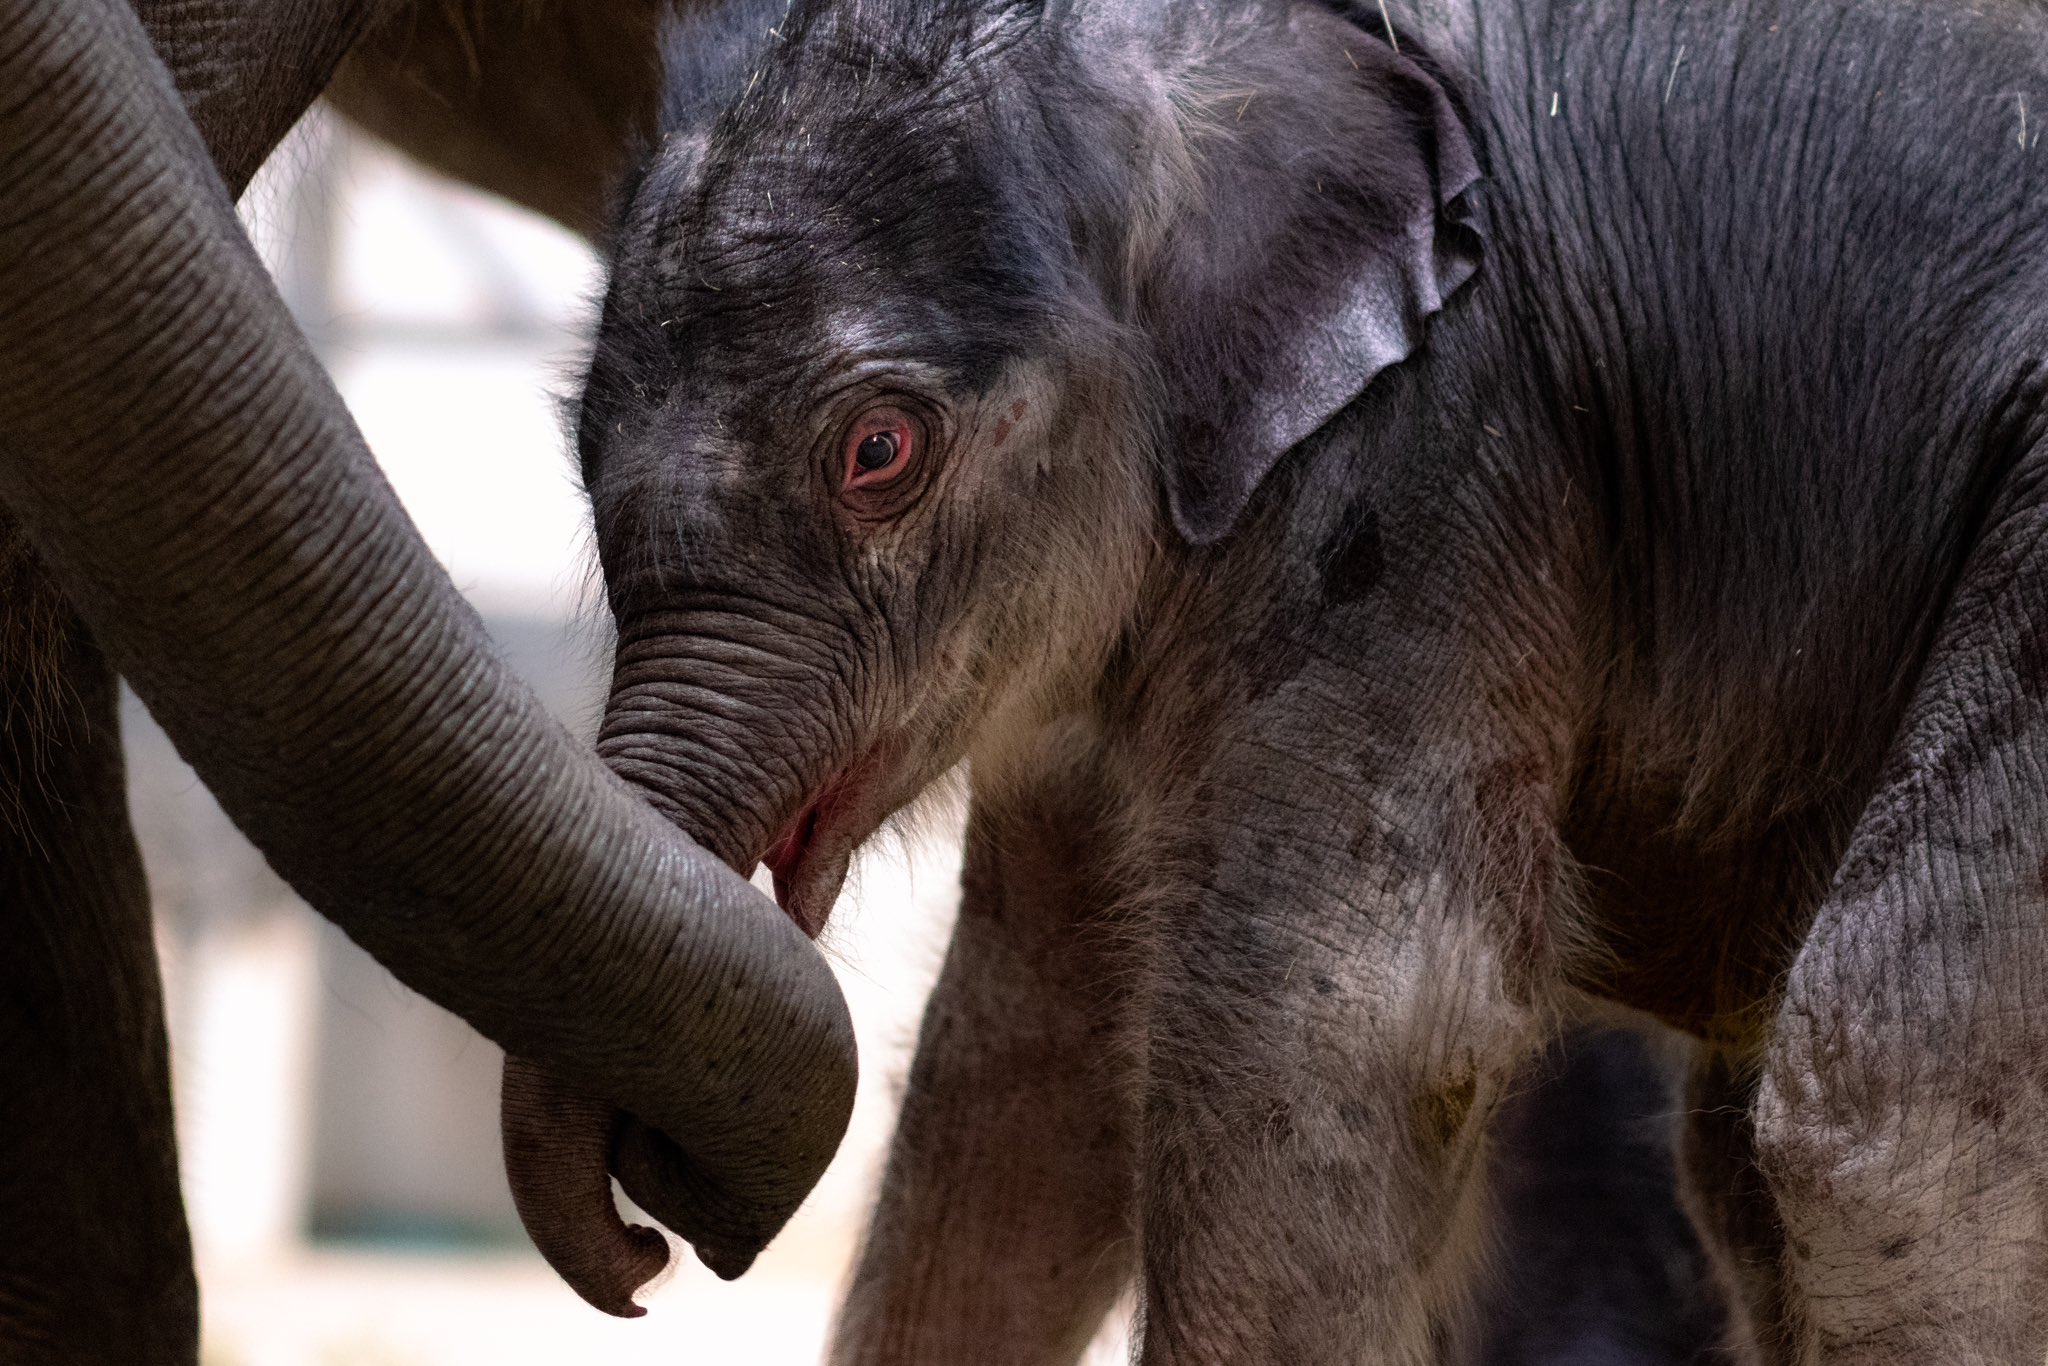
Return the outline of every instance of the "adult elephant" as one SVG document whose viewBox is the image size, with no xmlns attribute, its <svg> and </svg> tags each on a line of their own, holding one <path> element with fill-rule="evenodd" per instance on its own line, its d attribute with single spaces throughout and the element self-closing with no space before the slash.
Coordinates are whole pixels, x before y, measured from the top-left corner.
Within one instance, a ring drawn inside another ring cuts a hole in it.
<svg viewBox="0 0 2048 1366">
<path fill-rule="evenodd" d="M 0 756 L 0 1342 L 8 1362 L 189 1362 L 196 1356 L 196 1296 L 175 1171 L 161 1006 L 142 874 L 126 816 L 115 712 L 116 674 L 127 678 L 231 814 L 297 890 L 413 986 L 529 1062 L 508 1077 L 508 1167 L 536 1238 L 587 1296 L 618 1313 L 667 1254 L 597 1201 L 607 1170 L 723 1274 L 737 1274 L 786 1219 L 829 1158 L 848 1115 L 854 1071 L 849 1021 L 825 965 L 793 926 L 550 721 L 504 666 L 401 510 L 235 222 L 232 198 L 356 45 L 385 45 L 384 86 L 404 77 L 405 11 L 377 0 L 144 0 L 6 0 L 0 7 Z M 610 164 L 563 143 L 553 211 L 589 213 L 636 117 L 632 84 L 584 81 L 590 139 L 614 139 Z M 519 33 L 558 44 L 571 29 L 513 2 L 483 15 L 481 55 L 512 53 Z M 617 5 L 590 10 L 599 50 L 628 50 Z M 569 1117 L 582 1144 L 551 1142 L 552 1120 Z M 469 117 L 454 100 L 442 132 Z"/>
</svg>

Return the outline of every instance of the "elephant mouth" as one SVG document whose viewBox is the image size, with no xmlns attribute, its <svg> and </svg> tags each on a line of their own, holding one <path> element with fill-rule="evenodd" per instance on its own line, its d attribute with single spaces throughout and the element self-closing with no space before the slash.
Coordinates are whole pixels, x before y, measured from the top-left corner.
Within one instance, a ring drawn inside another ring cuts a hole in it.
<svg viewBox="0 0 2048 1366">
<path fill-rule="evenodd" d="M 899 747 L 883 743 L 828 780 L 771 843 L 759 861 L 769 869 L 778 906 L 812 939 L 823 930 L 845 881 L 854 853 L 880 824 L 888 809 L 876 809 L 873 800 L 882 774 Z"/>
<path fill-rule="evenodd" d="M 850 865 L 854 842 L 835 838 L 832 806 L 840 785 L 836 783 L 805 806 L 788 828 L 772 843 L 760 860 L 771 872 L 776 903 L 808 936 L 814 938 L 821 932 Z"/>
</svg>

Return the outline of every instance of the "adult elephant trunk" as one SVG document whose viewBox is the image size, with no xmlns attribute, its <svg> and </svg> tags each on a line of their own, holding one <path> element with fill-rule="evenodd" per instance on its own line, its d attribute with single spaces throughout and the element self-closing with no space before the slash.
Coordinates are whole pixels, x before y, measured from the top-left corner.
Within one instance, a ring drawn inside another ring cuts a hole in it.
<svg viewBox="0 0 2048 1366">
<path fill-rule="evenodd" d="M 238 228 L 226 189 L 132 12 L 116 0 L 17 0 L 0 12 L 0 495 L 111 657 L 234 818 L 296 889 L 407 982 L 504 1046 L 626 1109 L 659 1139 L 680 1231 L 728 1265 L 753 1255 L 783 1223 L 828 1161 L 849 1114 L 855 1069 L 850 1024 L 830 972 L 798 931 L 733 873 L 685 839 L 549 719 L 494 655 L 479 623 L 416 535 Z"/>
<path fill-rule="evenodd" d="M 614 681 L 598 746 L 604 760 L 666 818 L 736 871 L 750 870 L 836 757 L 830 703 L 832 672 L 816 665 L 832 652 L 814 636 L 803 649 L 794 630 L 775 631 L 759 620 L 744 598 L 734 595 L 711 611 L 675 606 L 622 619 Z M 546 1236 L 555 1270 L 599 1307 L 620 1315 L 638 1312 L 628 1301 L 605 1298 L 607 1287 L 631 1284 L 663 1263 L 658 1239 L 619 1220 L 597 1154 L 605 1154 L 628 1195 L 666 1224 L 692 1211 L 674 1208 L 678 1190 L 690 1185 L 671 1148 L 641 1122 L 591 1098 L 571 1083 L 508 1058 L 502 1095 L 507 1162 L 530 1165 L 534 1173 L 591 1173 L 581 1180 L 538 1180 L 514 1168 L 514 1193 L 527 1227 Z M 723 1277 L 743 1272 L 749 1257 L 699 1245 L 700 1257 Z M 823 918 L 801 920 L 791 917 L 815 934 Z"/>
</svg>

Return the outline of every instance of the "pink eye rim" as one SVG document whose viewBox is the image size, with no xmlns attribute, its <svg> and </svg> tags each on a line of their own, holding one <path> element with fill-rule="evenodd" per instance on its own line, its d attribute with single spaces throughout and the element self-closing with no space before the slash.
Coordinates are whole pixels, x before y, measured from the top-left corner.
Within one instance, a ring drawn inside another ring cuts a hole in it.
<svg viewBox="0 0 2048 1366">
<path fill-rule="evenodd" d="M 921 444 L 921 427 L 912 414 L 893 404 L 868 409 L 850 426 L 841 448 L 841 488 L 843 493 L 879 488 L 895 482 L 915 464 Z"/>
</svg>

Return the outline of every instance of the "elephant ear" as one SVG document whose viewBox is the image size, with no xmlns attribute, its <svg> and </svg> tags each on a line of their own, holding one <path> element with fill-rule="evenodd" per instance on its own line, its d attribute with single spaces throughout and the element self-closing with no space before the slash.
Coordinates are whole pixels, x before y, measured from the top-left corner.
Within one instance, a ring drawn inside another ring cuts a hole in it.
<svg viewBox="0 0 2048 1366">
<path fill-rule="evenodd" d="M 1195 177 L 1161 231 L 1139 280 L 1139 309 L 1164 389 L 1164 458 L 1171 512 L 1181 533 L 1194 544 L 1210 544 L 1227 534 L 1279 457 L 1347 406 L 1375 375 L 1422 345 L 1426 321 L 1478 269 L 1480 238 L 1465 219 L 1461 197 L 1480 177 L 1466 126 L 1442 85 L 1421 59 L 1328 13 L 1297 12 L 1287 24 L 1229 56 L 1227 80 L 1196 78 L 1209 88 L 1192 118 L 1184 101 L 1176 111 Z"/>
</svg>

